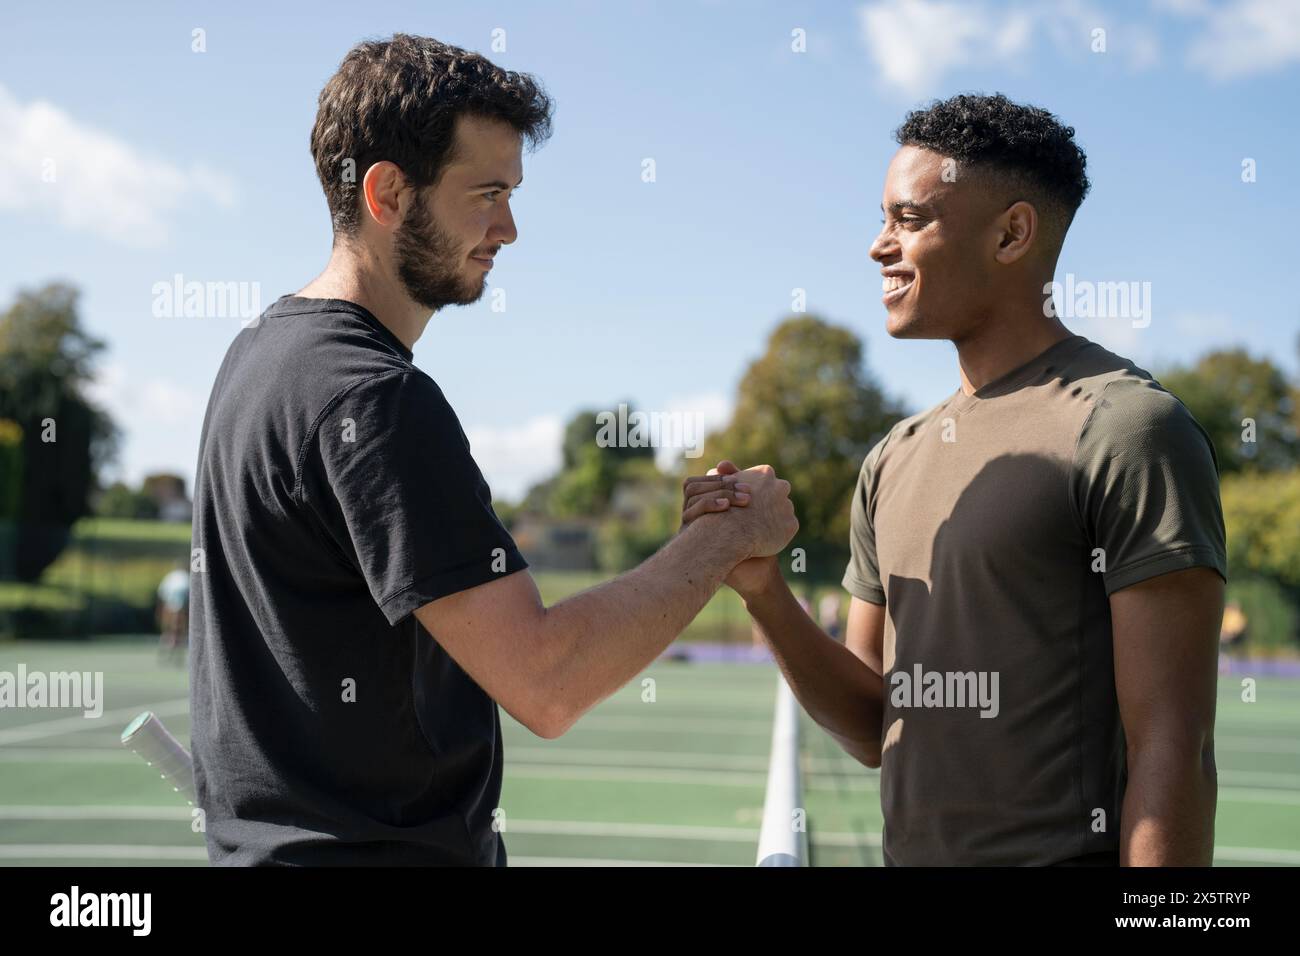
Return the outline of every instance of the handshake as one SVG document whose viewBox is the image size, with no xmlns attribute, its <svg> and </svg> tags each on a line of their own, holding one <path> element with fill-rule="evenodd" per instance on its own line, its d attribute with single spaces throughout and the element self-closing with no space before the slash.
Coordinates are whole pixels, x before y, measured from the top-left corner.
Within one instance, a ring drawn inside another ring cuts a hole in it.
<svg viewBox="0 0 1300 956">
<path fill-rule="evenodd" d="M 760 465 L 742 471 L 732 462 L 724 460 L 706 475 L 687 477 L 683 485 L 682 528 L 708 515 L 717 532 L 736 542 L 738 561 L 725 582 L 745 598 L 781 578 L 775 556 L 789 544 L 800 527 L 789 495 L 791 486 L 788 481 L 778 478 L 770 465 Z"/>
</svg>

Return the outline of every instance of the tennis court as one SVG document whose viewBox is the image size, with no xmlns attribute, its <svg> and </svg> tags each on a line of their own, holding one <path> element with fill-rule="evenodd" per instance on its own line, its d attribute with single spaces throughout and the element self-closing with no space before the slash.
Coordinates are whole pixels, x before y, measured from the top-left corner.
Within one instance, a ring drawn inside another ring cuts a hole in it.
<svg viewBox="0 0 1300 956">
<path fill-rule="evenodd" d="M 770 752 L 777 671 L 771 664 L 660 662 L 597 708 L 559 741 L 541 741 L 503 715 L 507 766 L 500 808 L 512 865 L 754 865 Z M 153 709 L 183 743 L 189 736 L 186 674 L 156 661 L 153 639 L 110 638 L 88 643 L 26 642 L 0 645 L 0 670 L 103 671 L 105 713 L 95 720 L 67 710 L 0 709 L 0 865 L 199 865 L 207 863 L 201 835 L 191 832 L 188 806 L 118 741 L 121 730 L 140 710 Z M 1300 681 L 1260 678 L 1255 703 L 1241 702 L 1240 677 L 1223 677 L 1220 687 L 1217 746 L 1220 784 L 1216 860 L 1219 865 L 1300 865 Z M 804 716 L 801 763 L 812 862 L 816 865 L 880 865 L 877 773 L 860 767 Z"/>
</svg>

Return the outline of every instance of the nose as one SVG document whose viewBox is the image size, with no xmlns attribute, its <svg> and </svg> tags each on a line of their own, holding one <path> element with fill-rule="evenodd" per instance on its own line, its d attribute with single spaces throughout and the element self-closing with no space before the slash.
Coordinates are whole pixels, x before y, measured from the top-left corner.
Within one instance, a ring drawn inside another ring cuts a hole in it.
<svg viewBox="0 0 1300 956">
<path fill-rule="evenodd" d="M 499 204 L 500 212 L 489 232 L 489 239 L 500 244 L 510 244 L 517 240 L 518 233 L 508 199 L 504 202 Z"/>
<path fill-rule="evenodd" d="M 897 243 L 887 227 L 882 226 L 881 231 L 873 241 L 869 250 L 869 257 L 879 262 L 898 254 Z"/>
</svg>

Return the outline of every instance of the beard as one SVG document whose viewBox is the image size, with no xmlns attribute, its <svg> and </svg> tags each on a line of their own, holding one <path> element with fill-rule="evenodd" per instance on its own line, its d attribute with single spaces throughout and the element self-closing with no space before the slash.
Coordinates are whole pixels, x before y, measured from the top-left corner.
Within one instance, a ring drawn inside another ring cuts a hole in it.
<svg viewBox="0 0 1300 956">
<path fill-rule="evenodd" d="M 416 198 L 395 237 L 395 252 L 398 275 L 408 296 L 419 305 L 435 311 L 449 305 L 468 305 L 480 299 L 486 286 L 486 275 L 469 277 L 462 271 L 462 259 L 455 241 L 437 225 L 427 207 L 423 190 L 418 190 Z"/>
</svg>

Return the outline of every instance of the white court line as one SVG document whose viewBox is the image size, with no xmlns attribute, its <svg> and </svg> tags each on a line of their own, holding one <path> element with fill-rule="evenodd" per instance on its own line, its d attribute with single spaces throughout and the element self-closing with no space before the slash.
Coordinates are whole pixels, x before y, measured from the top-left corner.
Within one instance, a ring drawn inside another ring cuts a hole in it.
<svg viewBox="0 0 1300 956">
<path fill-rule="evenodd" d="M 560 762 L 586 762 L 625 767 L 657 767 L 688 770 L 700 767 L 736 770 L 765 771 L 769 760 L 767 756 L 674 751 L 649 751 L 632 748 L 619 750 L 578 748 L 560 744 L 543 747 L 510 746 L 505 749 L 506 763 L 546 764 Z M 850 758 L 812 757 L 805 754 L 801 759 L 801 766 L 813 775 L 862 772 L 866 776 L 878 776 L 879 771 L 863 767 Z"/>
<path fill-rule="evenodd" d="M 638 823 L 507 819 L 503 833 L 507 841 L 512 833 L 539 835 L 667 839 L 721 842 L 757 843 L 759 831 L 755 828 Z"/>
<path fill-rule="evenodd" d="M 508 840 L 510 833 L 606 837 L 627 837 L 756 843 L 759 834 L 757 828 L 635 823 L 507 819 L 505 834 Z M 0 807 L 0 820 L 75 821 L 84 822 L 110 820 L 152 821 L 165 822 L 189 821 L 191 815 L 187 809 L 161 806 L 59 806 L 26 805 Z M 841 837 L 857 840 L 853 834 L 826 834 L 830 838 Z"/>
<path fill-rule="evenodd" d="M 1280 789 L 1222 787 L 1218 789 L 1218 802 L 1270 803 L 1280 805 L 1300 805 L 1300 793 L 1288 790 Z"/>
<path fill-rule="evenodd" d="M 52 762 L 91 763 L 136 763 L 139 759 L 136 755 L 124 748 L 119 750 L 103 748 L 13 747 L 0 749 L 0 762 Z"/>
<path fill-rule="evenodd" d="M 573 780 L 586 780 L 606 782 L 636 782 L 654 784 L 682 784 L 699 786 L 753 787 L 762 789 L 766 782 L 766 775 L 758 772 L 723 771 L 713 772 L 646 768 L 612 767 L 605 768 L 574 765 L 517 765 L 505 767 L 506 779 L 515 778 Z"/>
<path fill-rule="evenodd" d="M 508 866 L 529 867 L 701 867 L 721 867 L 729 864 L 636 860 L 523 856 L 525 857 L 508 857 Z"/>
<path fill-rule="evenodd" d="M 72 844 L 62 845 L 40 844 L 0 844 L 0 859 L 96 859 L 131 860 L 208 860 L 207 848 L 199 847 L 99 844 Z"/>
<path fill-rule="evenodd" d="M 59 736 L 69 733 L 90 730 L 100 730 L 116 721 L 128 721 L 147 709 L 162 717 L 188 713 L 189 697 L 152 704 L 143 704 L 104 712 L 97 719 L 79 716 L 40 721 L 7 730 L 0 731 L 0 746 L 17 742 Z"/>
<path fill-rule="evenodd" d="M 507 760 L 506 778 L 567 779 L 612 782 L 641 782 L 653 784 L 683 784 L 703 786 L 766 786 L 765 774 L 734 771 L 717 772 L 627 767 L 592 767 L 577 765 L 516 764 L 511 766 Z M 1219 787 L 1218 798 L 1221 802 L 1269 803 L 1279 805 L 1300 805 L 1300 792 L 1279 788 Z M 847 791 L 857 793 L 871 793 L 879 791 L 879 775 L 864 773 L 858 776 L 837 781 L 816 779 L 808 781 L 804 789 L 830 792 Z"/>
<path fill-rule="evenodd" d="M 703 716 L 732 714 L 738 709 L 761 713 L 771 711 L 771 702 L 756 698 L 753 694 L 738 696 L 733 700 L 722 699 L 716 694 L 683 695 L 665 692 L 662 686 L 656 692 L 656 701 L 644 701 L 639 696 L 620 699 L 610 698 L 601 703 L 601 709 L 648 711 L 657 709 L 695 711 Z"/>
<path fill-rule="evenodd" d="M 1218 776 L 1220 780 L 1226 779 L 1232 783 L 1248 785 L 1255 784 L 1263 784 L 1286 790 L 1300 789 L 1300 774 L 1263 771 L 1226 770 L 1218 770 Z"/>
<path fill-rule="evenodd" d="M 715 720 L 707 717 L 693 718 L 684 718 L 668 716 L 658 716 L 648 713 L 643 717 L 617 716 L 593 716 L 580 719 L 569 733 L 582 730 L 605 730 L 643 733 L 675 729 L 685 729 L 696 735 L 711 734 L 754 734 L 766 737 L 770 734 L 770 721 L 756 720 Z M 521 731 L 526 729 L 516 724 Z"/>
<path fill-rule="evenodd" d="M 570 748 L 561 744 L 553 747 L 534 747 L 514 746 L 505 748 L 506 762 L 545 764 L 564 761 L 597 761 L 606 765 L 646 767 L 662 766 L 668 769 L 693 769 L 698 767 L 740 770 L 762 771 L 766 768 L 767 760 L 766 756 L 684 752 L 600 749 Z"/>
<path fill-rule="evenodd" d="M 1258 737 L 1216 736 L 1215 741 L 1216 749 L 1222 745 L 1226 750 L 1247 752 L 1268 753 L 1287 753 L 1300 754 L 1300 742 L 1281 738 Z"/>
<path fill-rule="evenodd" d="M 1281 849 L 1247 848 L 1242 847 L 1215 847 L 1214 856 L 1215 861 L 1223 859 L 1244 862 L 1261 862 L 1278 863 L 1290 865 L 1300 865 L 1300 851 Z"/>
<path fill-rule="evenodd" d="M 164 806 L 127 806 L 105 805 L 73 806 L 27 805 L 0 806 L 0 820 L 70 820 L 79 821 L 102 820 L 191 821 L 191 808 Z"/>
<path fill-rule="evenodd" d="M 532 766 L 568 763 L 578 765 L 588 762 L 597 768 L 611 766 L 623 769 L 676 770 L 712 769 L 759 772 L 765 769 L 766 757 L 725 754 L 660 751 L 586 749 L 557 745 L 553 747 L 508 746 L 505 750 L 507 766 L 520 765 Z M 139 758 L 125 749 L 16 747 L 0 749 L 0 762 L 63 763 L 137 763 Z M 804 758 L 813 775 L 856 772 L 856 767 L 850 762 L 824 758 Z M 879 774 L 863 767 L 864 775 Z"/>
<path fill-rule="evenodd" d="M 533 835 L 556 835 L 752 843 L 757 841 L 757 830 L 747 828 L 636 823 L 532 820 L 508 820 L 504 837 L 508 840 L 511 832 Z M 201 848 L 104 845 L 0 844 L 0 858 L 206 859 L 206 850 Z M 14 806 L 0 808 L 0 819 L 19 820 L 147 820 L 172 822 L 190 819 L 185 808 L 100 806 L 79 807 Z M 1300 850 L 1218 846 L 1214 853 L 1215 860 L 1226 860 L 1300 865 Z M 815 845 L 880 847 L 881 839 L 878 833 L 818 832 L 811 833 Z M 562 858 L 549 858 L 558 862 L 536 865 L 561 865 Z M 602 865 L 571 862 L 566 865 Z M 631 862 L 624 865 L 652 865 Z"/>
</svg>

